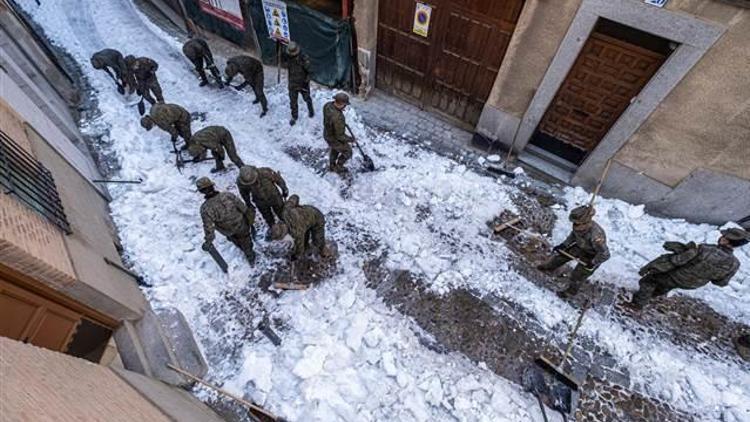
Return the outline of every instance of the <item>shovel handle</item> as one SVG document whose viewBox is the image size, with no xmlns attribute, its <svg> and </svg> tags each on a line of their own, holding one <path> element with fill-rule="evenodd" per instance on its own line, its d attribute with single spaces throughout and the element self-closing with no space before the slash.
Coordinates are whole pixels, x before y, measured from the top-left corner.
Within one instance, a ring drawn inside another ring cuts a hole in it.
<svg viewBox="0 0 750 422">
<path fill-rule="evenodd" d="M 560 371 L 564 367 L 571 352 L 573 347 L 574 341 L 577 335 L 578 330 L 582 322 L 584 315 L 590 306 L 591 302 L 589 299 L 587 299 L 579 315 L 573 330 L 570 335 L 566 350 L 560 363 L 559 367 Z"/>
</svg>

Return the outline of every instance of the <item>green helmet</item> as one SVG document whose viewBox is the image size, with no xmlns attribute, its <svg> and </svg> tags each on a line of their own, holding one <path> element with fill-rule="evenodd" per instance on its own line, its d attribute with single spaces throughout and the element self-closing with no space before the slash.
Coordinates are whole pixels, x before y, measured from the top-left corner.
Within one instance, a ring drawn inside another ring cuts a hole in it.
<svg viewBox="0 0 750 422">
<path fill-rule="evenodd" d="M 149 131 L 153 128 L 154 124 L 153 118 L 152 120 L 150 116 L 145 116 L 140 119 L 140 124 L 145 130 Z"/>
<path fill-rule="evenodd" d="M 248 186 L 252 185 L 257 181 L 258 177 L 258 172 L 256 167 L 252 166 L 243 166 L 240 170 L 238 180 L 238 184 L 245 185 L 243 186 Z"/>
<path fill-rule="evenodd" d="M 296 56 L 300 53 L 300 49 L 299 45 L 295 42 L 294 41 L 290 41 L 287 47 L 287 51 L 290 56 Z"/>
<path fill-rule="evenodd" d="M 214 184 L 212 180 L 207 177 L 200 177 L 196 182 L 196 187 L 200 190 L 206 189 L 214 186 Z"/>
<path fill-rule="evenodd" d="M 743 229 L 739 228 L 730 228 L 721 231 L 722 236 L 728 240 L 733 246 L 737 247 L 745 245 L 750 242 L 750 233 Z"/>
<path fill-rule="evenodd" d="M 340 93 L 335 94 L 333 98 L 336 102 L 340 104 L 344 104 L 348 105 L 350 102 L 348 94 L 347 94 L 343 92 L 338 92 Z"/>
<path fill-rule="evenodd" d="M 585 223 L 590 222 L 595 214 L 595 209 L 587 205 L 583 205 L 585 206 L 580 206 L 572 210 L 569 215 L 569 221 L 576 223 Z"/>
</svg>

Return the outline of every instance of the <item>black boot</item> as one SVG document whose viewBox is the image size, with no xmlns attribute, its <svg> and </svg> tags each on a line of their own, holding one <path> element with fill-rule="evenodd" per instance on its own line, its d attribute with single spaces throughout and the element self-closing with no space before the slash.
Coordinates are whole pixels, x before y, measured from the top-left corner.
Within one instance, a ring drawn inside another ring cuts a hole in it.
<svg viewBox="0 0 750 422">
<path fill-rule="evenodd" d="M 210 170 L 211 173 L 215 173 L 220 172 L 226 170 L 226 168 L 223 162 L 224 161 L 219 161 L 216 163 L 216 167 Z"/>
<path fill-rule="evenodd" d="M 290 126 L 294 126 L 296 124 L 296 120 L 295 118 L 291 118 L 289 122 Z"/>
</svg>

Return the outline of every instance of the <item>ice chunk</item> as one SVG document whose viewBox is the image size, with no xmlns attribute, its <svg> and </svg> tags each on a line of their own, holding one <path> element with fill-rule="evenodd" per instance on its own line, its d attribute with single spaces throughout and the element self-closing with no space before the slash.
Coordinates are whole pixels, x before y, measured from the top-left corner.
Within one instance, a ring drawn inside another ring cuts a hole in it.
<svg viewBox="0 0 750 422">
<path fill-rule="evenodd" d="M 368 319 L 365 313 L 360 313 L 355 316 L 348 330 L 346 337 L 346 345 L 354 351 L 358 351 L 362 342 L 363 337 L 367 329 L 368 325 Z"/>
<path fill-rule="evenodd" d="M 382 366 L 387 375 L 394 377 L 397 375 L 397 370 L 394 357 L 391 352 L 386 352 L 382 354 L 381 363 L 382 361 Z"/>
<path fill-rule="evenodd" d="M 294 374 L 301 378 L 306 379 L 313 377 L 321 373 L 328 353 L 326 349 L 322 347 L 312 346 L 307 346 L 303 353 L 304 357 L 296 364 L 293 370 Z"/>
<path fill-rule="evenodd" d="M 495 163 L 499 162 L 501 159 L 501 157 L 500 156 L 496 154 L 493 154 L 486 157 L 487 161 L 489 161 Z"/>
</svg>

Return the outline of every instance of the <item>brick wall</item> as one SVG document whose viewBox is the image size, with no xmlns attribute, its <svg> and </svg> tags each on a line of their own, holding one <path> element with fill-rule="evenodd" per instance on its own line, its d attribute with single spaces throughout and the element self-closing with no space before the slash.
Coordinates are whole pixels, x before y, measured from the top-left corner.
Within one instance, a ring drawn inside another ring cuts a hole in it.
<svg viewBox="0 0 750 422">
<path fill-rule="evenodd" d="M 161 422 L 170 420 L 161 411 L 107 367 L 5 338 L 0 336 L 0 418 L 3 422 L 87 421 L 127 422 L 138 421 Z"/>
</svg>

